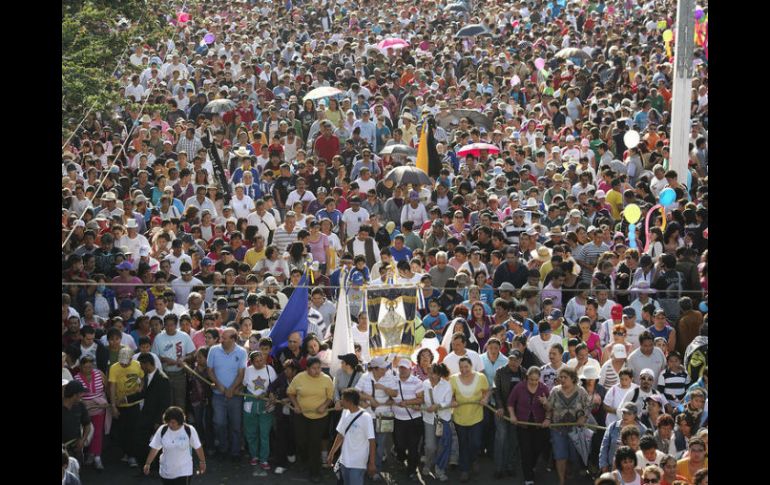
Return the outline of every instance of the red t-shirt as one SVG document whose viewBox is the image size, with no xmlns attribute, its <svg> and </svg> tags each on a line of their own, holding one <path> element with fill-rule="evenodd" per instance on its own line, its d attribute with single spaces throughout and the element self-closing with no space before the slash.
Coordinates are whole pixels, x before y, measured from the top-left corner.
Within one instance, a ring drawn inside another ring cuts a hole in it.
<svg viewBox="0 0 770 485">
<path fill-rule="evenodd" d="M 328 161 L 331 161 L 333 157 L 340 153 L 340 145 L 339 138 L 333 135 L 328 138 L 322 135 L 316 139 L 314 146 L 314 152 L 319 159 L 322 158 Z"/>
</svg>

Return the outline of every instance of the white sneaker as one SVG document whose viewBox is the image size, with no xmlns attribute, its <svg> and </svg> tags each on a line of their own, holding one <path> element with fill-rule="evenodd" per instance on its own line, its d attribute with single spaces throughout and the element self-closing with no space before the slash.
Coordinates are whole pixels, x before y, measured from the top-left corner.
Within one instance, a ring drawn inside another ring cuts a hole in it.
<svg viewBox="0 0 770 485">
<path fill-rule="evenodd" d="M 274 471 L 274 473 L 280 475 L 284 473 L 287 469 L 283 467 L 276 467 Z"/>
<path fill-rule="evenodd" d="M 135 458 L 133 457 L 129 457 L 128 462 L 129 467 L 134 468 L 138 467 L 138 464 Z"/>
<path fill-rule="evenodd" d="M 296 462 L 296 456 L 294 455 L 288 455 L 287 457 L 287 461 L 292 464 Z"/>
<path fill-rule="evenodd" d="M 429 468 L 424 466 L 421 471 L 421 474 L 423 478 L 427 478 L 430 474 L 431 473 Z"/>
<path fill-rule="evenodd" d="M 448 477 L 444 471 L 440 469 L 436 468 L 436 477 L 440 482 L 444 482 L 448 481 Z"/>
<path fill-rule="evenodd" d="M 104 470 L 104 465 L 103 467 L 102 461 L 100 456 L 96 456 L 94 459 L 94 467 L 98 470 Z"/>
</svg>

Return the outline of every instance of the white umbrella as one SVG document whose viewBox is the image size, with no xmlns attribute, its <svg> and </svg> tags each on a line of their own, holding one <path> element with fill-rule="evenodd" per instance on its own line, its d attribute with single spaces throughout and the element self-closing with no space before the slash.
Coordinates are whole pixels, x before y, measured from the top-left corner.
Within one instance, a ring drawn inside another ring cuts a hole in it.
<svg viewBox="0 0 770 485">
<path fill-rule="evenodd" d="M 304 97 L 302 101 L 319 99 L 336 95 L 342 93 L 341 90 L 334 87 L 320 87 L 309 91 Z"/>
</svg>

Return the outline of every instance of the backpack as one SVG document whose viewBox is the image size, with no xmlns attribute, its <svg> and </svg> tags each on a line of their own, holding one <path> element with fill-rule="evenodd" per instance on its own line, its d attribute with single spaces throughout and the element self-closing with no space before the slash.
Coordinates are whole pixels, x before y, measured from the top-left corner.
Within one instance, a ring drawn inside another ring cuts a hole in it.
<svg viewBox="0 0 770 485">
<path fill-rule="evenodd" d="M 669 272 L 666 275 L 666 287 L 664 291 L 664 298 L 675 299 L 679 299 L 682 294 L 684 283 L 684 279 L 682 275 L 679 271 L 672 270 L 671 272 L 674 273 L 675 279 L 672 279 Z"/>
<path fill-rule="evenodd" d="M 183 424 L 183 426 L 188 437 L 188 439 L 191 439 L 191 433 L 190 426 L 187 424 Z M 161 440 L 164 435 L 165 435 L 168 430 L 168 425 L 163 425 L 161 429 Z"/>
</svg>

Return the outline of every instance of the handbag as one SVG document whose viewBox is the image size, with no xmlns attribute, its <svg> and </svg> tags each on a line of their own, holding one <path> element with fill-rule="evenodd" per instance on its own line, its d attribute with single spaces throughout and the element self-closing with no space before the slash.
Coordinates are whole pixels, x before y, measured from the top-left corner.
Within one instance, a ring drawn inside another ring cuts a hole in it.
<svg viewBox="0 0 770 485">
<path fill-rule="evenodd" d="M 440 419 L 437 413 L 434 413 L 435 417 L 434 419 L 435 437 L 439 438 L 443 436 L 444 421 Z M 431 404 L 436 404 L 433 394 L 433 389 L 429 387 L 429 392 L 431 399 Z"/>
<path fill-rule="evenodd" d="M 88 412 L 89 416 L 93 416 L 100 415 L 105 413 L 108 406 L 108 401 L 103 397 L 99 396 L 92 399 L 82 401 L 86 408 Z"/>
</svg>

